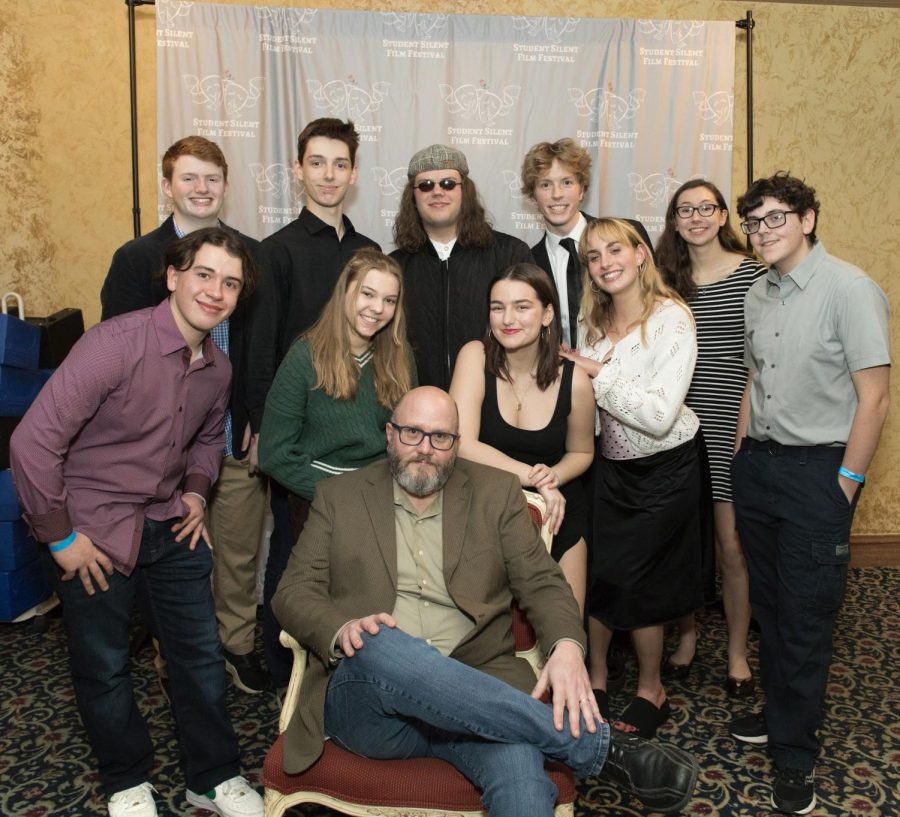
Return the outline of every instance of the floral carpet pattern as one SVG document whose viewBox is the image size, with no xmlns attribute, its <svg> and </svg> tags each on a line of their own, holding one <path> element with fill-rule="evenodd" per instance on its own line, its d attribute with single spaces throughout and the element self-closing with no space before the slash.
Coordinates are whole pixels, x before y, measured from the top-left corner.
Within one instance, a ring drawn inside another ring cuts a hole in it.
<svg viewBox="0 0 900 817">
<path fill-rule="evenodd" d="M 820 733 L 823 749 L 817 769 L 817 805 L 812 817 L 893 817 L 900 814 L 900 629 L 900 570 L 887 568 L 852 569 L 846 602 L 838 624 L 824 723 Z M 0 814 L 4 817 L 56 817 L 106 814 L 91 754 L 74 703 L 61 624 L 56 615 L 22 624 L 0 626 Z M 693 817 L 768 817 L 772 768 L 766 749 L 739 745 L 726 732 L 730 718 L 761 700 L 735 703 L 725 695 L 725 625 L 720 613 L 712 608 L 701 615 L 699 652 L 688 681 L 667 686 L 673 716 L 658 735 L 696 754 L 701 770 L 695 797 L 682 813 Z M 151 648 L 145 647 L 134 656 L 133 679 L 139 705 L 149 722 L 157 753 L 153 781 L 159 792 L 157 803 L 161 817 L 209 815 L 186 804 L 172 715 L 158 685 Z M 277 731 L 278 705 L 274 695 L 249 696 L 230 687 L 228 707 L 243 748 L 243 771 L 256 786 L 263 758 Z M 580 783 L 576 817 L 636 817 L 649 813 L 612 784 L 590 780 Z M 631 660 L 625 689 L 611 697 L 613 716 L 625 706 L 635 685 L 636 669 Z M 292 811 L 297 817 L 331 817 L 334 813 L 318 806 Z M 750 635 L 755 663 L 756 635 Z"/>
</svg>

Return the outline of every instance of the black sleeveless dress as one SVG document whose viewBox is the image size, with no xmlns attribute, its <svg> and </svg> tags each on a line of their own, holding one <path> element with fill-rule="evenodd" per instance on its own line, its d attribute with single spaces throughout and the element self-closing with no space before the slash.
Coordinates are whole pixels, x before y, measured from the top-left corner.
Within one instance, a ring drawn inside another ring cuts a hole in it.
<svg viewBox="0 0 900 817">
<path fill-rule="evenodd" d="M 539 430 L 524 430 L 508 424 L 501 416 L 497 400 L 496 377 L 485 371 L 485 393 L 481 412 L 480 441 L 497 449 L 515 460 L 532 465 L 542 463 L 550 467 L 554 466 L 565 456 L 568 417 L 571 408 L 572 381 L 574 365 L 571 361 L 564 361 L 556 407 L 548 425 Z M 566 501 L 564 519 L 559 532 L 553 539 L 551 554 L 556 561 L 582 538 L 587 538 L 587 502 L 581 479 L 577 478 L 559 488 Z"/>
</svg>

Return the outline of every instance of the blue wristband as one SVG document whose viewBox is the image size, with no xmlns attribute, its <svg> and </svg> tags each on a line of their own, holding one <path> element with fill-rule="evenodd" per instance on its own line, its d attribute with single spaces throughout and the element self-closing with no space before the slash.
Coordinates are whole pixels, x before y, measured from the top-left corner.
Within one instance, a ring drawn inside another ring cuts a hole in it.
<svg viewBox="0 0 900 817">
<path fill-rule="evenodd" d="M 860 484 L 865 484 L 865 476 L 851 471 L 843 466 L 841 466 L 838 471 L 839 475 L 856 482 Z"/>
<path fill-rule="evenodd" d="M 48 546 L 51 553 L 57 553 L 62 551 L 69 547 L 76 539 L 76 531 L 73 530 L 67 537 L 60 541 Z"/>
</svg>

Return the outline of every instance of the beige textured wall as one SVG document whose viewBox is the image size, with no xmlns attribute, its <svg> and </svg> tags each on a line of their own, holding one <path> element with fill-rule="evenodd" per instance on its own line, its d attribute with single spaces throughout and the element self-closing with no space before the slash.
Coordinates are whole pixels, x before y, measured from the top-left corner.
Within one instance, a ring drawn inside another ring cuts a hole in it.
<svg viewBox="0 0 900 817">
<path fill-rule="evenodd" d="M 126 6 L 121 0 L 40 0 L 0 0 L 0 271 L 0 293 L 13 286 L 26 296 L 32 313 L 44 313 L 66 306 L 81 306 L 90 325 L 99 318 L 99 290 L 113 250 L 132 235 Z M 571 0 L 565 11 L 570 15 L 736 20 L 751 6 L 754 16 L 755 176 L 787 168 L 816 185 L 825 207 L 818 233 L 830 251 L 865 268 L 888 293 L 895 315 L 900 315 L 900 283 L 891 272 L 900 254 L 897 199 L 900 50 L 900 12 L 896 9 L 687 0 L 613 0 L 602 5 L 588 0 Z M 154 226 L 156 174 L 154 8 L 137 8 L 141 198 L 144 229 Z M 900 535 L 900 471 L 889 466 L 900 454 L 900 411 L 894 409 L 857 516 L 856 533 Z M 554 15 L 561 6 L 541 0 L 409 0 L 376 7 L 385 10 L 486 14 Z M 746 187 L 744 33 L 738 33 L 733 188 L 738 192 Z M 320 6 L 372 10 L 373 5 L 359 0 L 324 1 Z M 898 350 L 899 317 L 893 323 L 893 347 Z M 900 378 L 894 378 L 893 398 L 900 405 Z M 267 0 L 266 5 L 296 5 L 279 0 Z"/>
</svg>

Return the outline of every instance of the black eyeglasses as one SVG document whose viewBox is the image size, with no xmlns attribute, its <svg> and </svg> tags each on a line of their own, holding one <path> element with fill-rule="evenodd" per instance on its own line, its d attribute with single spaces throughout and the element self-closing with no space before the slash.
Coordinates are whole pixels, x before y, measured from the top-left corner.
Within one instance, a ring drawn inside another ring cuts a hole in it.
<svg viewBox="0 0 900 817">
<path fill-rule="evenodd" d="M 707 217 L 712 216 L 720 207 L 714 203 L 705 202 L 697 206 L 683 205 L 677 206 L 675 209 L 676 214 L 683 219 L 687 219 L 692 217 L 694 212 L 699 212 L 700 216 Z"/>
<path fill-rule="evenodd" d="M 457 186 L 462 184 L 462 182 L 451 178 L 444 178 L 437 182 L 430 179 L 424 180 L 414 185 L 420 192 L 427 193 L 432 191 L 436 184 L 444 191 L 452 191 Z"/>
<path fill-rule="evenodd" d="M 740 223 L 740 227 L 744 234 L 750 235 L 756 233 L 760 228 L 761 222 L 771 229 L 783 226 L 786 222 L 786 216 L 789 214 L 799 214 L 798 211 L 789 211 L 775 210 L 768 213 L 761 218 L 750 217 Z"/>
<path fill-rule="evenodd" d="M 390 425 L 397 431 L 401 443 L 410 446 L 418 446 L 426 436 L 432 448 L 441 451 L 446 451 L 452 448 L 459 436 L 458 434 L 442 431 L 427 432 L 416 427 L 399 425 L 391 421 Z"/>
</svg>

